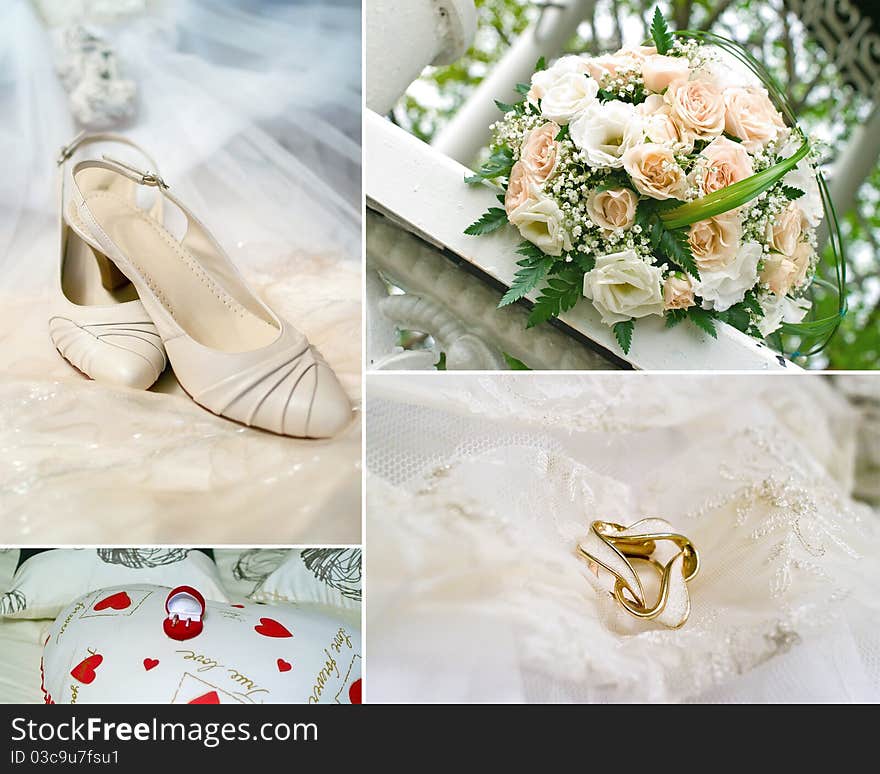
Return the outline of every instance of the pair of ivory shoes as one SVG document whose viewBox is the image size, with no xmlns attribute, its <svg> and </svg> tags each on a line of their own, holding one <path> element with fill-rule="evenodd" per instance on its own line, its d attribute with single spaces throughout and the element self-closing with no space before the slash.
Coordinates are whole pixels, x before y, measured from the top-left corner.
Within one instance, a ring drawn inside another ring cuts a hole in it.
<svg viewBox="0 0 880 774">
<path fill-rule="evenodd" d="M 170 362 L 181 387 L 198 404 L 216 414 L 238 422 L 286 436 L 330 438 L 346 426 L 351 417 L 351 405 L 334 372 L 304 335 L 259 300 L 203 224 L 167 188 L 154 161 L 126 137 L 110 134 L 80 135 L 61 151 L 61 265 L 57 280 L 58 312 L 49 320 L 50 337 L 61 355 L 85 375 L 102 383 L 148 390 Z"/>
</svg>

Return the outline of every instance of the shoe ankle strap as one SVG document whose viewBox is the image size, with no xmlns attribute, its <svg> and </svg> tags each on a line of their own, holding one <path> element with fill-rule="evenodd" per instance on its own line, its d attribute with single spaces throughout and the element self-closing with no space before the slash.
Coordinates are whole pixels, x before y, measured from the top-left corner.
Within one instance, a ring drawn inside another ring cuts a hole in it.
<svg viewBox="0 0 880 774">
<path fill-rule="evenodd" d="M 61 167 L 69 161 L 79 148 L 94 143 L 105 143 L 109 142 L 127 145 L 133 148 L 147 160 L 152 168 L 158 170 L 158 166 L 153 158 L 140 146 L 123 135 L 112 133 L 90 133 L 82 130 L 68 143 L 62 147 L 56 160 L 57 165 Z"/>
</svg>

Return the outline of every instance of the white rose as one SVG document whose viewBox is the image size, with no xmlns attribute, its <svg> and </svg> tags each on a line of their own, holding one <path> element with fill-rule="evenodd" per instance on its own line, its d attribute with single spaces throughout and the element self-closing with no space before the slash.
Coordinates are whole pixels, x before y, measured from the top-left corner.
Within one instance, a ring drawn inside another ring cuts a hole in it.
<svg viewBox="0 0 880 774">
<path fill-rule="evenodd" d="M 763 254 L 761 246 L 755 242 L 748 242 L 743 244 L 731 262 L 711 270 L 701 268 L 699 281 L 696 286 L 696 294 L 702 298 L 704 308 L 724 311 L 743 300 L 746 292 L 754 286 L 758 279 L 758 264 Z"/>
<path fill-rule="evenodd" d="M 663 280 L 662 270 L 645 262 L 632 250 L 597 257 L 594 269 L 584 275 L 583 295 L 590 298 L 601 316 L 602 322 L 609 326 L 629 319 L 663 314 L 664 303 L 662 290 Z"/>
<path fill-rule="evenodd" d="M 808 158 L 804 158 L 783 179 L 783 184 L 803 190 L 806 194 L 794 202 L 802 212 L 809 225 L 814 228 L 818 226 L 824 218 L 824 209 L 816 177 L 816 173 Z M 793 135 L 779 151 L 780 155 L 784 158 L 790 157 L 802 144 L 801 137 Z"/>
<path fill-rule="evenodd" d="M 541 100 L 541 112 L 544 117 L 561 125 L 566 124 L 581 113 L 596 101 L 598 90 L 598 83 L 588 76 L 577 72 L 568 72 L 560 75 L 545 92 Z"/>
<path fill-rule="evenodd" d="M 523 238 L 534 244 L 549 256 L 560 256 L 563 250 L 571 250 L 570 237 L 563 227 L 563 214 L 556 202 L 545 195 L 533 190 L 532 196 L 509 214 L 509 221 L 518 228 Z"/>
<path fill-rule="evenodd" d="M 589 74 L 588 59 L 575 55 L 568 55 L 560 58 L 548 68 L 534 73 L 531 78 L 531 87 L 527 95 L 528 100 L 536 105 L 561 76 L 568 73 L 574 73 Z"/>
<path fill-rule="evenodd" d="M 593 167 L 619 168 L 623 166 L 622 156 L 627 150 L 641 142 L 644 136 L 641 127 L 641 119 L 633 105 L 616 100 L 603 103 L 595 102 L 579 115 L 570 125 L 570 136 L 575 145 L 581 150 L 588 164 Z"/>
<path fill-rule="evenodd" d="M 763 337 L 768 336 L 780 328 L 783 322 L 792 323 L 800 323 L 809 310 L 810 306 L 809 300 L 804 298 L 794 299 L 787 296 L 778 296 L 772 292 L 759 297 L 759 303 L 763 312 L 763 318 L 756 324 Z"/>
</svg>

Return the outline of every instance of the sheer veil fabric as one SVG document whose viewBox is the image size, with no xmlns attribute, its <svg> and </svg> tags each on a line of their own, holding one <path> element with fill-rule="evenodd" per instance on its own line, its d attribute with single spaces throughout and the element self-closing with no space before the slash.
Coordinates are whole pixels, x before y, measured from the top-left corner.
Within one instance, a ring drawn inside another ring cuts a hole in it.
<svg viewBox="0 0 880 774">
<path fill-rule="evenodd" d="M 857 414 L 824 378 L 677 377 L 634 374 L 624 380 L 614 376 L 372 377 L 367 432 L 371 664 L 373 699 L 381 701 L 828 701 L 880 699 L 880 607 L 876 595 L 880 573 L 877 513 L 850 498 Z M 701 555 L 701 572 L 689 585 L 693 612 L 684 628 L 673 631 L 629 618 L 605 595 L 573 549 L 594 518 L 630 523 L 647 515 L 666 518 L 693 540 Z"/>
<path fill-rule="evenodd" d="M 137 111 L 130 123 L 116 128 L 146 148 L 160 162 L 163 178 L 208 225 L 258 292 L 320 349 L 356 404 L 360 397 L 360 6 L 357 0 L 274 2 L 188 0 L 115 4 L 133 13 L 113 14 L 109 3 L 13 0 L 4 7 L 1 34 L 0 144 L 5 164 L 0 189 L 0 346 L 4 375 L 0 381 L 0 507 L 8 540 L 89 541 L 173 540 L 345 542 L 359 540 L 360 423 L 355 420 L 338 439 L 318 443 L 277 438 L 214 418 L 186 398 L 168 373 L 149 394 L 113 389 L 85 380 L 57 355 L 47 335 L 53 273 L 58 271 L 56 160 L 59 148 L 77 132 L 55 71 L 54 53 L 65 24 L 84 21 L 112 44 L 125 75 L 138 85 Z M 67 513 L 90 514 L 91 521 L 66 519 Z M 281 513 L 289 527 L 278 529 Z"/>
</svg>

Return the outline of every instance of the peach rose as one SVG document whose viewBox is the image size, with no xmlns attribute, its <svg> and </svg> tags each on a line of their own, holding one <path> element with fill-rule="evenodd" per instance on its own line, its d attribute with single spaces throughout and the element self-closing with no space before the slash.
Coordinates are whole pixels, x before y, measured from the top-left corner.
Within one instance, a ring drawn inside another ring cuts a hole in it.
<svg viewBox="0 0 880 774">
<path fill-rule="evenodd" d="M 792 202 L 767 225 L 766 239 L 771 248 L 787 256 L 793 256 L 802 237 L 806 224 L 804 216 L 798 205 Z"/>
<path fill-rule="evenodd" d="M 673 118 L 670 107 L 664 102 L 663 97 L 657 94 L 651 94 L 638 108 L 638 113 L 643 117 L 642 130 L 649 142 L 667 146 L 677 153 L 689 154 L 693 152 L 695 138 L 692 132 L 679 123 Z"/>
<path fill-rule="evenodd" d="M 590 58 L 586 60 L 587 71 L 591 77 L 600 83 L 617 75 L 621 70 L 639 71 L 644 56 L 636 51 L 629 49 L 622 49 L 614 54 L 606 54 Z"/>
<path fill-rule="evenodd" d="M 602 229 L 608 232 L 618 229 L 630 228 L 635 223 L 635 216 L 638 200 L 634 192 L 625 188 L 592 192 L 587 198 L 587 212 L 592 221 Z"/>
<path fill-rule="evenodd" d="M 760 279 L 777 295 L 786 295 L 794 285 L 798 272 L 798 267 L 792 259 L 780 253 L 772 253 L 764 258 L 764 266 L 760 273 Z"/>
<path fill-rule="evenodd" d="M 694 305 L 694 286 L 689 276 L 679 273 L 668 275 L 664 282 L 663 289 L 664 310 L 689 308 Z"/>
<path fill-rule="evenodd" d="M 662 145 L 651 143 L 645 143 L 631 148 L 623 154 L 623 166 L 639 192 L 656 199 L 669 199 L 682 197 L 688 187 L 684 172 L 675 160 L 672 150 Z"/>
<path fill-rule="evenodd" d="M 672 82 L 669 86 L 664 96 L 665 101 L 670 105 L 672 116 L 685 127 L 693 132 L 698 139 L 712 139 L 722 134 L 725 127 L 725 103 L 721 91 L 710 82 L 702 80 L 690 81 L 682 78 Z"/>
<path fill-rule="evenodd" d="M 815 255 L 813 247 L 807 242 L 801 242 L 796 248 L 792 257 L 797 267 L 797 274 L 795 278 L 795 287 L 801 287 L 806 280 L 808 272 L 813 263 Z"/>
<path fill-rule="evenodd" d="M 739 138 L 746 149 L 751 152 L 756 151 L 769 142 L 785 134 L 787 129 L 780 113 L 776 110 L 765 89 L 757 87 L 734 87 L 724 90 L 723 97 L 725 108 L 725 130 L 731 135 Z"/>
<path fill-rule="evenodd" d="M 790 256 L 779 253 L 772 253 L 764 257 L 764 265 L 760 275 L 761 281 L 768 285 L 771 291 L 779 296 L 783 296 L 793 289 L 801 286 L 805 281 L 815 252 L 808 242 L 800 242 Z"/>
<path fill-rule="evenodd" d="M 527 169 L 531 178 L 538 184 L 543 184 L 553 172 L 556 165 L 558 144 L 555 139 L 561 128 L 554 122 L 548 122 L 538 128 L 532 130 L 526 138 L 521 151 L 521 162 Z"/>
<path fill-rule="evenodd" d="M 692 224 L 689 231 L 689 241 L 693 255 L 700 270 L 715 270 L 723 268 L 733 261 L 739 250 L 742 234 L 742 224 L 737 212 L 728 212 Z"/>
<path fill-rule="evenodd" d="M 674 57 L 655 54 L 645 57 L 642 66 L 642 74 L 646 90 L 653 92 L 661 92 L 665 89 L 674 81 L 680 79 L 687 79 L 689 74 L 689 62 L 687 58 L 681 57 Z"/>
<path fill-rule="evenodd" d="M 518 208 L 532 198 L 531 190 L 532 186 L 528 171 L 524 164 L 520 161 L 514 164 L 509 177 L 508 185 L 505 197 L 505 207 L 508 217 Z"/>
<path fill-rule="evenodd" d="M 718 137 L 709 144 L 701 153 L 697 163 L 697 169 L 691 174 L 702 176 L 702 190 L 706 194 L 719 190 L 748 177 L 754 173 L 752 158 L 740 144 L 723 137 Z"/>
</svg>

